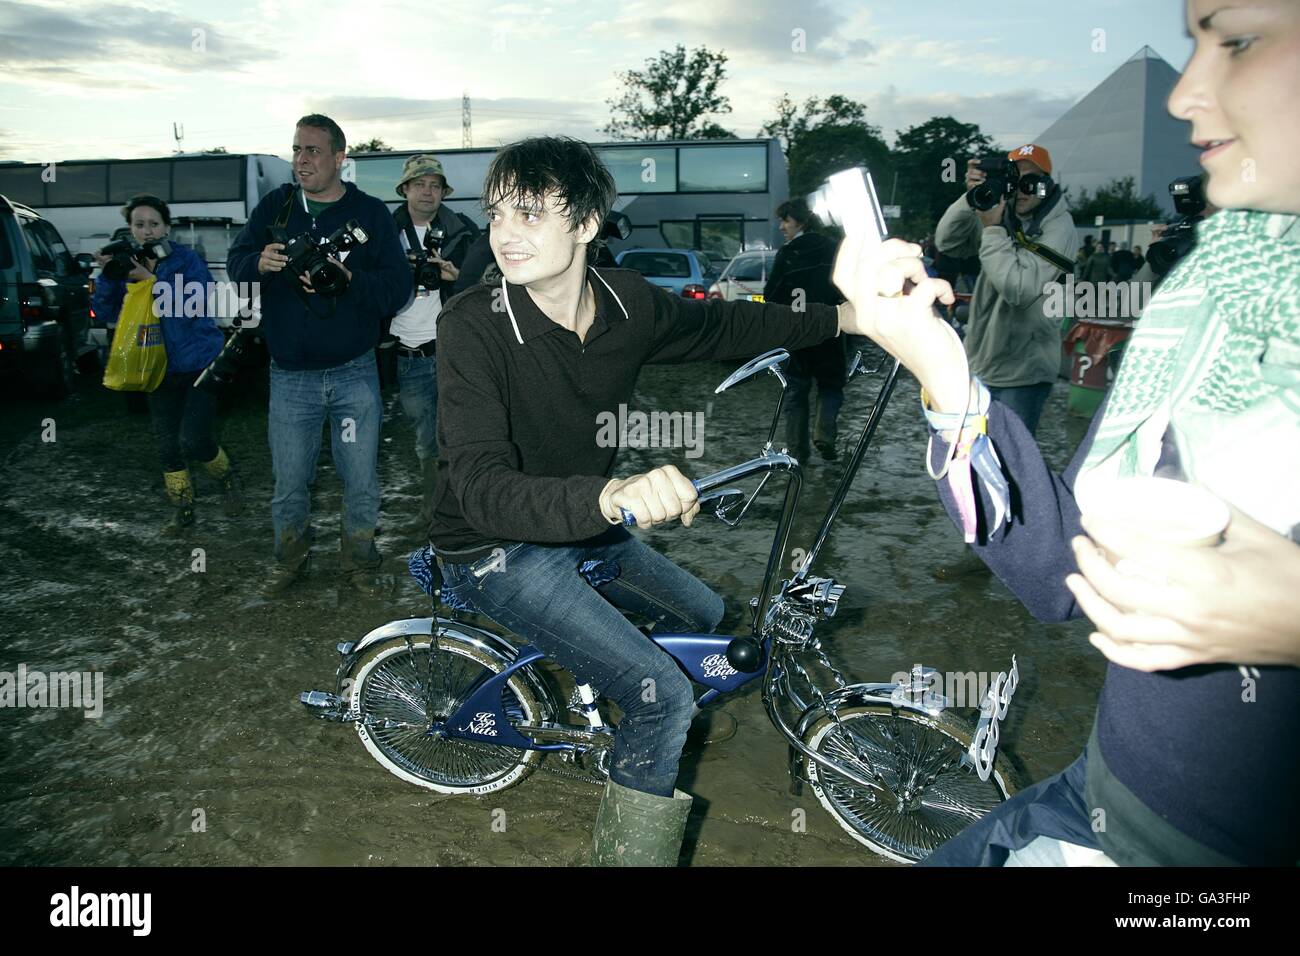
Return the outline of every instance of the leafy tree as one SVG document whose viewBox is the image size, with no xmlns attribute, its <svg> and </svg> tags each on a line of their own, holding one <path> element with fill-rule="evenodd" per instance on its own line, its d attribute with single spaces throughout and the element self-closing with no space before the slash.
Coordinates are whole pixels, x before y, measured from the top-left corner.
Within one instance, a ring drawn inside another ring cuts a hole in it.
<svg viewBox="0 0 1300 956">
<path fill-rule="evenodd" d="M 202 154 L 227 154 L 228 152 L 227 148 L 223 146 L 212 147 L 201 151 Z"/>
<path fill-rule="evenodd" d="M 392 151 L 392 147 L 388 145 L 379 137 L 373 137 L 375 138 L 351 145 L 349 152 L 375 152 Z"/>
<path fill-rule="evenodd" d="M 717 124 L 710 121 L 701 125 L 691 138 L 698 139 L 738 139 L 739 137 L 733 132 L 724 128 Z"/>
<path fill-rule="evenodd" d="M 1071 212 L 1076 224 L 1092 224 L 1098 215 L 1111 219 L 1160 220 L 1164 215 L 1153 194 L 1137 197 L 1134 176 L 1114 179 L 1100 188 L 1090 197 L 1086 189 L 1081 190 L 1078 199 L 1071 201 Z"/>
<path fill-rule="evenodd" d="M 830 173 L 862 164 L 871 172 L 882 202 L 888 202 L 888 190 L 895 166 L 889 148 L 875 128 L 865 125 L 826 123 L 799 135 L 789 154 L 790 195 L 798 197 L 815 190 Z"/>
<path fill-rule="evenodd" d="M 802 116 L 799 106 L 792 101 L 786 93 L 775 104 L 777 117 L 764 125 L 760 131 L 760 135 L 777 137 L 789 159 L 800 138 L 809 131 L 825 125 L 846 126 L 859 126 L 879 137 L 879 129 L 868 124 L 865 119 L 866 105 L 838 94 L 832 94 L 823 101 L 816 97 L 809 97 L 802 106 Z"/>
<path fill-rule="evenodd" d="M 899 235 L 920 236 L 932 231 L 945 210 L 963 192 L 966 162 L 969 158 L 1002 151 L 974 124 L 962 123 L 949 116 L 940 116 L 899 132 L 894 148 L 894 158 L 898 172 L 897 202 L 902 206 L 903 217 L 895 230 Z M 882 203 L 890 201 L 887 193 L 881 196 Z M 878 182 L 878 188 L 884 190 L 886 185 Z"/>
<path fill-rule="evenodd" d="M 728 133 L 705 116 L 732 111 L 727 97 L 717 91 L 725 77 L 726 54 L 699 47 L 688 54 L 684 46 L 678 44 L 673 52 L 661 51 L 656 58 L 647 59 L 644 71 L 633 70 L 617 74 L 624 87 L 622 96 L 607 101 L 614 113 L 603 131 L 616 140 L 634 140 L 725 138 Z"/>
</svg>

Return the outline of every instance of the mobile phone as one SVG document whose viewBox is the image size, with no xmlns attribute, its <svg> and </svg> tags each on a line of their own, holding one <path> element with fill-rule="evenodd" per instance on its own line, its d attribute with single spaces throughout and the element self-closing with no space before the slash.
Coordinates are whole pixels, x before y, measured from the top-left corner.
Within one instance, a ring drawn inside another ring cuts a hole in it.
<svg viewBox="0 0 1300 956">
<path fill-rule="evenodd" d="M 865 167 L 858 166 L 830 175 L 821 186 L 807 197 L 808 207 L 825 222 L 841 227 L 847 236 L 860 237 L 870 243 L 880 243 L 888 236 L 885 222 L 870 172 Z"/>
</svg>

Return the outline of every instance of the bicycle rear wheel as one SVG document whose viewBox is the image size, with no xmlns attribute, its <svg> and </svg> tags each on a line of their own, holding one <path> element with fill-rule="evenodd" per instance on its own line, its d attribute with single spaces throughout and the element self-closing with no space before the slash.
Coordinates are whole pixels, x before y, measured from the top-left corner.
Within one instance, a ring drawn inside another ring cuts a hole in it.
<svg viewBox="0 0 1300 956">
<path fill-rule="evenodd" d="M 404 639 L 384 642 L 367 651 L 353 668 L 349 714 L 365 747 L 377 761 L 397 777 L 425 788 L 448 794 L 486 794 L 514 786 L 534 770 L 541 757 L 541 752 L 428 734 L 430 720 L 445 721 L 483 681 L 502 670 L 501 664 L 474 646 L 444 635 L 431 656 L 429 637 L 415 639 L 409 647 Z M 539 723 L 542 708 L 524 680 L 516 673 L 502 689 L 502 710 L 510 722 Z"/>
<path fill-rule="evenodd" d="M 882 703 L 843 708 L 839 712 L 841 729 L 828 715 L 815 723 L 805 734 L 804 743 L 815 752 L 871 780 L 876 777 L 858 754 L 862 750 L 888 789 L 870 790 L 808 760 L 809 777 L 814 793 L 825 808 L 849 834 L 875 852 L 900 862 L 915 863 L 1007 799 L 1013 791 L 996 769 L 987 782 L 959 762 L 971 741 L 972 727 L 947 710 L 934 717 Z"/>
</svg>

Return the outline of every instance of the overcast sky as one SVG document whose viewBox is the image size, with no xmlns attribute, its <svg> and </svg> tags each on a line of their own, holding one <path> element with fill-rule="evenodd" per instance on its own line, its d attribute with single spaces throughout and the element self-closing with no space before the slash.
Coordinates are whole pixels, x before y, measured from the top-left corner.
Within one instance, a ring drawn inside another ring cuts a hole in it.
<svg viewBox="0 0 1300 956">
<path fill-rule="evenodd" d="M 471 95 L 474 146 L 487 146 L 549 131 L 598 140 L 619 86 L 616 75 L 679 43 L 724 51 L 729 59 L 725 86 L 734 111 L 714 119 L 743 138 L 756 135 L 782 91 L 796 99 L 840 93 L 867 103 L 868 117 L 892 140 L 896 131 L 941 114 L 976 123 L 1006 146 L 1032 139 L 1146 43 L 1180 71 L 1191 53 L 1180 0 L 665 0 L 551 0 L 544 2 L 389 0 L 150 0 L 0 0 L 0 159 L 39 161 L 164 155 L 173 151 L 172 122 L 184 123 L 184 148 L 288 154 L 294 120 L 306 112 L 324 111 L 339 121 L 352 143 L 378 136 L 397 149 L 460 147 L 462 94 Z"/>
</svg>

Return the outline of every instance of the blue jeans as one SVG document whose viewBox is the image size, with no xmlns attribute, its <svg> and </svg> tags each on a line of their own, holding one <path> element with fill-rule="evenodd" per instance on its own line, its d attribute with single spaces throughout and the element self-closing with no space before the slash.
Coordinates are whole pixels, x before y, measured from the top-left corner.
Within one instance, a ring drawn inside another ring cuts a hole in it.
<svg viewBox="0 0 1300 956">
<path fill-rule="evenodd" d="M 437 377 L 436 356 L 415 357 L 399 354 L 396 359 L 400 398 L 403 409 L 413 422 L 416 432 L 416 453 L 420 461 L 438 457 L 436 431 L 437 409 Z"/>
<path fill-rule="evenodd" d="M 513 544 L 491 571 L 492 557 L 473 564 L 443 564 L 443 588 L 449 603 L 465 602 L 532 645 L 618 705 L 623 712 L 615 738 L 610 778 L 621 786 L 660 796 L 671 796 L 695 701 L 692 683 L 674 659 L 620 613 L 621 608 L 649 618 L 666 631 L 711 632 L 723 617 L 724 603 L 708 586 L 619 527 L 596 538 L 572 545 Z M 578 569 L 588 561 L 604 562 L 605 578 L 616 572 L 617 576 L 593 587 Z"/>
<path fill-rule="evenodd" d="M 321 443 L 321 424 L 329 417 L 332 458 L 344 488 L 343 528 L 346 535 L 375 530 L 380 505 L 377 460 L 382 409 L 374 351 L 331 369 L 290 371 L 271 363 L 268 433 L 275 481 L 272 510 L 278 556 L 286 533 L 305 536 L 310 513 L 309 485 L 313 482 Z"/>
<path fill-rule="evenodd" d="M 1035 434 L 1043 408 L 1049 396 L 1053 383 L 1047 382 L 1028 386 L 1006 387 L 998 388 L 988 387 L 992 399 L 999 401 L 1018 415 L 1031 435 Z"/>
</svg>

